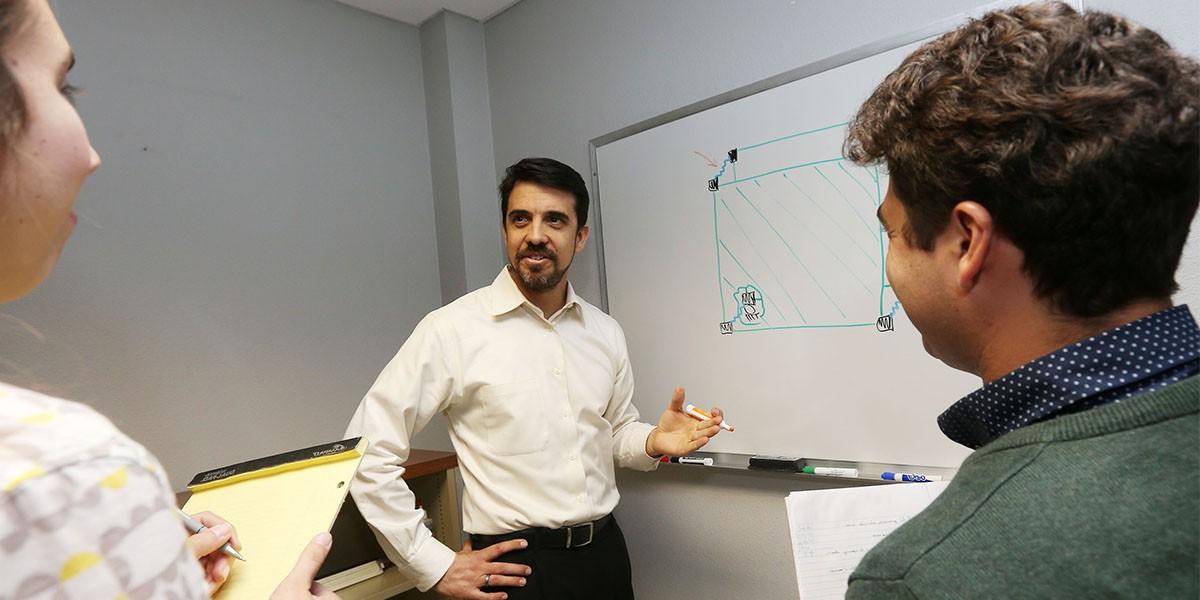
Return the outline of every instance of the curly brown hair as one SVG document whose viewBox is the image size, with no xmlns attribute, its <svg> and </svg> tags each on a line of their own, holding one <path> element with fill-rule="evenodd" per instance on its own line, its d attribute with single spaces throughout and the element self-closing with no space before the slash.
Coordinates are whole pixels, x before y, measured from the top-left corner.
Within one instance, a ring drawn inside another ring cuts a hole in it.
<svg viewBox="0 0 1200 600">
<path fill-rule="evenodd" d="M 1139 299 L 1165 299 L 1178 288 L 1174 276 L 1200 196 L 1200 65 L 1176 52 L 1155 32 L 1115 15 L 1091 11 L 1081 14 L 1060 2 L 1015 7 L 990 13 L 928 43 L 911 54 L 876 89 L 853 119 L 844 150 L 847 157 L 860 164 L 886 163 L 894 191 L 908 214 L 907 241 L 927 251 L 947 224 L 952 207 L 961 200 L 976 200 L 991 212 L 999 230 L 1024 251 L 1024 266 L 1038 294 L 1060 313 L 1081 318 L 1101 316 Z"/>
</svg>

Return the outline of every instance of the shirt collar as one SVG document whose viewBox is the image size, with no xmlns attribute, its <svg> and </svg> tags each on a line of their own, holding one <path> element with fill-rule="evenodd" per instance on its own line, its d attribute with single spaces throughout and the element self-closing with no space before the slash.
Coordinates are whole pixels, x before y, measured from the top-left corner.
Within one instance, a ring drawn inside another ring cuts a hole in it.
<svg viewBox="0 0 1200 600">
<path fill-rule="evenodd" d="M 527 305 L 537 315 L 541 315 L 541 311 L 528 300 L 517 286 L 509 272 L 508 267 L 506 266 L 501 268 L 500 272 L 494 280 L 490 287 L 491 293 L 491 313 L 494 318 L 508 313 L 523 305 Z M 554 314 L 543 318 L 549 320 L 572 309 L 582 318 L 583 311 L 579 309 L 579 299 L 572 286 L 568 281 L 566 300 L 564 307 Z"/>
<path fill-rule="evenodd" d="M 970 448 L 977 448 L 1004 434 L 1026 425 L 1064 414 L 1098 406 L 1164 387 L 1175 381 L 1200 372 L 1200 329 L 1185 304 L 1164 310 L 1065 347 L 1027 363 L 959 400 L 938 417 L 938 425 L 949 438 Z"/>
</svg>

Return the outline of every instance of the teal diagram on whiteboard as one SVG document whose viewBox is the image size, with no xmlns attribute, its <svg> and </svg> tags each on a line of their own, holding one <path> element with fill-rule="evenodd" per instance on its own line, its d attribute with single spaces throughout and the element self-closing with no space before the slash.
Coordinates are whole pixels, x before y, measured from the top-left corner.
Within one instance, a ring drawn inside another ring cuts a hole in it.
<svg viewBox="0 0 1200 600">
<path fill-rule="evenodd" d="M 861 167 L 843 158 L 841 150 L 848 123 L 840 123 L 729 150 L 720 165 L 709 159 L 715 174 L 706 182 L 712 201 L 717 283 L 721 298 L 720 333 L 813 328 L 873 328 L 881 332 L 892 331 L 898 306 L 885 276 L 886 239 L 875 213 L 886 190 L 886 178 L 877 167 Z"/>
</svg>

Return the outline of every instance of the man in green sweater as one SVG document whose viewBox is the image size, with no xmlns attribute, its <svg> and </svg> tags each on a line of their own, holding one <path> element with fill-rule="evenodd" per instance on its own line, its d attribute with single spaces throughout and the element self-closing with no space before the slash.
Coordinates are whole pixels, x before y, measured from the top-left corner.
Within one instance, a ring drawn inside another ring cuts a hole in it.
<svg viewBox="0 0 1200 600">
<path fill-rule="evenodd" d="M 945 435 L 975 450 L 939 499 L 868 552 L 850 578 L 848 598 L 1200 598 L 1200 328 L 1186 306 L 1172 306 L 1176 270 L 1200 197 L 1200 65 L 1176 52 L 1154 32 L 1116 16 L 1053 4 L 1017 7 L 988 14 L 919 48 L 873 92 L 853 121 L 845 150 L 859 164 L 886 164 L 891 182 L 878 214 L 889 238 L 887 276 L 928 351 L 952 367 L 980 375 L 984 386 L 953 404 L 938 419 Z"/>
</svg>

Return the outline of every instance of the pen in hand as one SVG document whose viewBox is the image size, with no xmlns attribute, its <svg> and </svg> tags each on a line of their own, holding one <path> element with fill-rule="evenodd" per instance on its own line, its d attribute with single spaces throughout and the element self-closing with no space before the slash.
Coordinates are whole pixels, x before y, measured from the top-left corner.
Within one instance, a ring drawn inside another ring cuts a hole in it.
<svg viewBox="0 0 1200 600">
<path fill-rule="evenodd" d="M 178 508 L 177 511 L 187 530 L 194 534 L 206 529 L 204 525 Z M 233 548 L 230 542 L 226 542 L 220 549 L 224 554 L 242 561 L 247 561 L 237 550 Z"/>
</svg>

